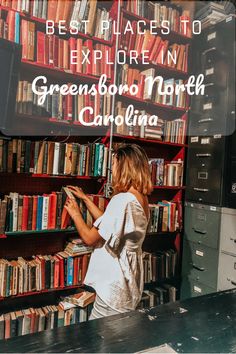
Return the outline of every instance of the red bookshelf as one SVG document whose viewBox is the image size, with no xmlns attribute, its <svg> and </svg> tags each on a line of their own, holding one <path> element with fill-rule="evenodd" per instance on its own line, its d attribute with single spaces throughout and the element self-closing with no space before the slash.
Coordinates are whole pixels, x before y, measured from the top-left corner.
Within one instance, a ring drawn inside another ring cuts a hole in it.
<svg viewBox="0 0 236 354">
<path fill-rule="evenodd" d="M 155 189 L 159 189 L 166 190 L 164 189 L 169 190 L 184 190 L 185 188 L 185 186 L 160 186 L 154 185 L 153 188 Z"/>
<path fill-rule="evenodd" d="M 82 185 L 87 193 L 90 189 L 95 195 L 99 187 L 99 194 L 106 179 L 102 177 L 53 175 L 39 174 L 17 174 L 0 173 L 0 192 L 7 188 L 20 193 L 46 193 L 53 190 L 57 190 L 70 180 L 75 185 Z M 0 238 L 8 259 L 22 255 L 38 254 L 39 249 L 47 254 L 52 254 L 63 249 L 67 236 L 77 231 L 70 229 L 60 230 L 47 230 L 5 233 Z M 89 75 L 81 73 L 74 73 L 50 66 L 23 59 L 21 65 L 21 75 L 28 77 L 34 75 L 46 75 L 50 81 L 55 81 L 59 83 L 80 83 L 97 84 L 100 76 Z M 157 157 L 161 152 L 161 156 L 169 161 L 180 159 L 184 162 L 187 144 L 180 144 L 151 139 L 145 139 L 134 136 L 115 134 L 113 136 L 115 142 L 125 141 L 142 145 L 150 158 Z M 41 124 L 49 123 L 50 129 L 46 131 L 49 137 L 51 126 L 61 130 L 66 137 L 68 131 L 73 132 L 75 137 L 80 136 L 80 131 L 86 129 L 91 132 L 97 129 L 105 145 L 109 142 L 110 132 L 108 127 L 83 127 L 80 123 L 58 120 L 51 117 L 32 116 L 23 114 L 17 114 L 20 124 L 24 123 L 27 128 L 31 119 Z M 181 117 L 188 111 L 189 107 L 183 108 L 170 106 L 156 103 L 133 96 L 123 95 L 116 98 L 135 105 L 149 112 L 156 112 L 158 116 L 171 120 Z M 176 232 L 162 232 L 152 233 L 147 235 L 153 251 L 163 246 L 164 242 L 170 247 L 176 247 L 180 257 L 181 251 L 181 233 L 178 229 Z M 149 203 L 156 203 L 162 200 L 183 201 L 184 186 L 155 186 Z M 35 299 L 39 295 L 47 295 L 64 291 L 77 289 L 82 285 L 78 285 L 27 293 L 9 297 L 13 300 L 21 298 L 23 307 L 27 303 L 27 299 L 32 295 Z M 168 77 L 187 79 L 188 73 L 163 65 L 150 63 L 150 67 L 154 67 L 159 74 Z M 169 35 L 163 36 L 172 43 L 177 42 L 183 44 L 192 43 L 190 38 L 172 30 Z M 77 37 L 91 40 L 95 43 L 104 44 L 114 48 L 114 41 L 109 41 L 79 33 Z M 21 12 L 20 16 L 34 22 L 40 30 L 45 29 L 45 20 L 33 17 Z M 151 21 L 122 9 L 123 16 L 133 20 L 145 20 L 149 26 Z M 99 1 L 100 5 L 110 9 L 115 2 L 111 1 Z M 14 237 L 18 245 L 11 246 L 10 242 Z M 8 12 L 10 8 L 0 6 L 1 10 Z M 2 304 L 7 298 L 0 298 Z M 112 11 L 117 16 L 114 6 Z M 113 78 L 106 83 L 114 82 Z M 162 36 L 160 27 L 158 34 Z M 143 66 L 139 62 L 137 67 Z"/>
<path fill-rule="evenodd" d="M 22 70 L 24 70 L 28 72 L 32 72 L 37 75 L 42 75 L 42 70 L 44 74 L 44 75 L 48 76 L 52 79 L 56 79 L 58 82 L 62 82 L 67 83 L 65 82 L 80 83 L 98 83 L 100 77 L 96 76 L 82 73 L 72 73 L 69 69 L 68 71 L 48 65 L 24 59 L 22 59 Z M 111 82 L 108 78 L 107 83 Z"/>
<path fill-rule="evenodd" d="M 187 147 L 187 144 L 181 144 L 163 141 L 156 139 L 149 139 L 137 137 L 135 136 L 125 135 L 114 133 L 113 136 L 114 140 L 121 140 L 129 142 L 134 142 L 142 144 L 153 144 L 172 147 L 179 148 Z M 107 139 L 109 138 L 108 136 Z"/>
<path fill-rule="evenodd" d="M 6 232 L 0 235 L 0 239 L 2 252 L 0 257 L 10 260 L 21 256 L 26 258 L 36 254 L 54 254 L 63 250 L 69 236 L 78 232 L 74 229 L 69 227 L 69 229 L 41 230 L 36 231 L 28 230 L 24 232 Z M 18 173 L 0 173 L 1 194 L 10 190 L 25 194 L 46 193 L 53 190 L 60 190 L 61 186 L 68 184 L 78 185 L 82 186 L 85 191 L 95 194 L 99 192 L 105 180 L 104 177 L 57 175 Z M 97 140 L 96 136 L 101 136 L 106 135 L 108 127 L 85 127 L 78 122 L 64 121 L 55 119 L 51 117 L 38 116 L 22 114 L 17 113 L 15 118 L 19 119 L 19 125 L 25 124 L 27 136 L 25 139 L 30 139 L 30 135 L 35 136 L 43 136 L 43 132 L 48 136 L 58 133 L 58 136 L 63 136 L 72 139 L 86 141 L 86 136 L 90 136 L 89 141 Z M 98 83 L 100 77 L 98 76 L 81 73 L 76 73 L 33 61 L 22 59 L 21 66 L 21 78 L 28 80 L 38 75 L 43 75 L 47 77 L 49 83 L 55 82 L 62 83 L 85 83 L 90 85 Z M 68 286 L 52 289 L 47 289 L 40 291 L 35 291 L 8 297 L 0 297 L 1 307 L 2 310 L 6 301 L 11 300 L 11 310 L 14 309 L 14 303 L 21 303 L 21 307 L 27 306 L 31 295 L 35 299 L 43 295 L 51 299 L 51 294 L 58 294 L 53 297 L 60 296 L 60 293 L 75 292 L 82 284 L 72 286 Z M 36 29 L 45 32 L 46 24 L 46 20 L 32 16 L 26 13 L 20 12 L 0 5 L 0 11 L 6 15 L 11 10 L 19 13 L 21 18 L 27 19 L 35 23 Z M 82 33 L 75 35 L 70 34 L 68 28 L 65 38 L 73 37 L 92 40 L 94 44 L 101 44 L 113 47 L 113 40 L 109 41 Z M 98 1 L 98 7 L 104 7 L 108 10 L 112 7 L 113 1 Z M 37 123 L 31 134 L 29 127 L 32 120 Z M 55 26 L 55 34 L 58 34 L 58 26 Z M 108 78 L 107 85 L 112 81 Z M 42 130 L 37 128 L 42 126 Z"/>
</svg>

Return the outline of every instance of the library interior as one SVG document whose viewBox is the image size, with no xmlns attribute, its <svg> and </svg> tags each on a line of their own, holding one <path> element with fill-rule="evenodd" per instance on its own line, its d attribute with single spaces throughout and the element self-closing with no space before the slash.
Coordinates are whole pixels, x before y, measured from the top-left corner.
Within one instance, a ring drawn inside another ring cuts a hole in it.
<svg viewBox="0 0 236 354">
<path fill-rule="evenodd" d="M 235 106 L 235 1 L 134 0 L 0 0 L 0 353 L 38 352 L 171 353 L 236 352 L 236 131 Z"/>
</svg>

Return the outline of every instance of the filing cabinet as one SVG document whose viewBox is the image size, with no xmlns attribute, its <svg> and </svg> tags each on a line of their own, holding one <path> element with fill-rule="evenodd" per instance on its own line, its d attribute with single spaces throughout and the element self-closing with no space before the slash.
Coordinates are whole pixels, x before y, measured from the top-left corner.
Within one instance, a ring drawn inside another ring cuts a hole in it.
<svg viewBox="0 0 236 354">
<path fill-rule="evenodd" d="M 236 208 L 236 163 L 235 96 L 235 19 L 229 15 L 225 20 L 202 31 L 201 35 L 195 37 L 192 50 L 196 54 L 193 66 L 194 75 L 204 74 L 205 95 L 192 96 L 188 130 L 188 146 L 186 172 L 186 199 L 184 215 L 184 229 L 181 294 L 182 299 L 236 287 L 236 210 L 231 208 Z"/>
<path fill-rule="evenodd" d="M 225 195 L 224 191 L 227 179 L 224 174 L 225 168 L 225 152 L 227 144 L 226 139 L 220 135 L 216 135 L 212 137 L 208 136 L 203 137 L 199 136 L 191 137 L 189 146 L 188 155 L 186 177 L 186 199 L 190 201 L 199 202 L 207 204 L 220 205 L 224 202 Z"/>
<path fill-rule="evenodd" d="M 232 209 L 187 202 L 185 204 L 185 222 L 182 263 L 182 274 L 181 297 L 182 299 L 190 297 L 202 295 L 217 291 L 224 290 L 236 287 L 236 210 Z"/>
<path fill-rule="evenodd" d="M 235 50 L 235 44 L 234 33 L 235 21 L 233 17 L 229 16 L 226 20 L 204 30 L 200 36 L 196 36 L 193 45 L 193 51 L 196 52 L 196 60 L 194 66 L 194 71 L 196 75 L 204 73 L 205 94 L 192 97 L 188 131 L 189 137 L 189 147 L 187 164 L 186 183 L 186 200 L 205 204 L 229 207 L 236 207 L 236 152 L 233 159 L 233 150 L 235 149 L 236 139 L 231 139 L 231 135 L 235 132 L 235 70 L 234 66 Z"/>
</svg>

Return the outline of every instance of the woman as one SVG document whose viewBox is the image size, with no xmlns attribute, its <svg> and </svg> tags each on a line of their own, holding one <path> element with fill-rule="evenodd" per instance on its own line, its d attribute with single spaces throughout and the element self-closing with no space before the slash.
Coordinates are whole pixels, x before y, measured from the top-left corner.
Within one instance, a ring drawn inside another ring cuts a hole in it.
<svg viewBox="0 0 236 354">
<path fill-rule="evenodd" d="M 84 283 L 92 287 L 96 290 L 96 298 L 90 319 L 93 319 L 114 314 L 125 312 L 136 308 L 141 299 L 143 288 L 143 278 L 142 245 L 147 229 L 149 217 L 149 211 L 147 195 L 151 192 L 152 186 L 147 156 L 144 150 L 135 144 L 127 144 L 119 147 L 116 151 L 113 158 L 112 173 L 112 180 L 114 194 L 109 203 L 104 213 L 77 187 L 69 186 L 72 193 L 83 200 L 95 220 L 91 230 L 84 222 L 79 208 L 75 200 L 69 199 L 65 206 L 74 222 L 80 236 L 86 244 L 95 247 Z"/>
</svg>

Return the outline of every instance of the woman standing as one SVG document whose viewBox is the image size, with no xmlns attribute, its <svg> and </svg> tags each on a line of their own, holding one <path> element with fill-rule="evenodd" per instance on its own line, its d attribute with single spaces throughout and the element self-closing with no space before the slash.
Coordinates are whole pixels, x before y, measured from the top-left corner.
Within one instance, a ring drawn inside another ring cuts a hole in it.
<svg viewBox="0 0 236 354">
<path fill-rule="evenodd" d="M 123 145 L 117 149 L 113 157 L 112 174 L 112 181 L 114 194 L 109 203 L 104 213 L 77 187 L 70 186 L 69 188 L 74 195 L 82 199 L 95 220 L 92 228 L 90 229 L 83 220 L 81 213 L 76 201 L 69 199 L 65 206 L 67 210 L 74 222 L 80 236 L 87 245 L 94 246 L 95 249 L 91 257 L 87 274 L 84 283 L 92 287 L 96 290 L 96 297 L 93 309 L 90 318 L 92 319 L 125 312 L 136 308 L 141 299 L 143 288 L 143 277 L 142 244 L 144 240 L 147 229 L 149 218 L 149 211 L 147 195 L 152 191 L 152 185 L 147 155 L 143 149 L 134 144 Z"/>
</svg>

